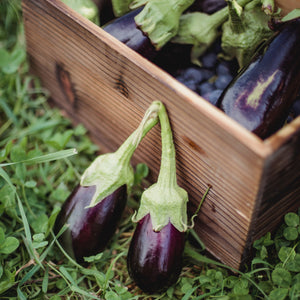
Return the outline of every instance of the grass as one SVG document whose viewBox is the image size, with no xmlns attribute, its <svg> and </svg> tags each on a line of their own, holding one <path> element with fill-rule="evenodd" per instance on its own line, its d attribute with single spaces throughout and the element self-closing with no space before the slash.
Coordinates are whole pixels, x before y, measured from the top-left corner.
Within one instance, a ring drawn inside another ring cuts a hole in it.
<svg viewBox="0 0 300 300">
<path fill-rule="evenodd" d="M 92 143 L 85 128 L 81 125 L 75 126 L 57 110 L 48 104 L 49 93 L 40 84 L 39 79 L 32 76 L 28 71 L 23 32 L 20 0 L 5 0 L 0 3 L 0 299 L 7 299 L 184 299 L 298 299 L 300 294 L 300 255 L 299 236 L 300 228 L 299 213 L 288 213 L 282 221 L 280 228 L 273 235 L 267 234 L 253 244 L 255 256 L 244 272 L 235 272 L 230 268 L 207 257 L 201 242 L 196 239 L 191 230 L 185 249 L 183 270 L 178 282 L 161 295 L 148 295 L 143 293 L 128 276 L 126 265 L 126 255 L 134 227 L 131 217 L 138 204 L 141 191 L 141 183 L 145 184 L 145 166 L 136 170 L 137 181 L 118 230 L 105 251 L 87 259 L 87 263 L 84 267 L 76 263 L 62 248 L 52 230 L 57 215 L 62 204 L 78 182 L 82 173 L 101 149 Z"/>
</svg>

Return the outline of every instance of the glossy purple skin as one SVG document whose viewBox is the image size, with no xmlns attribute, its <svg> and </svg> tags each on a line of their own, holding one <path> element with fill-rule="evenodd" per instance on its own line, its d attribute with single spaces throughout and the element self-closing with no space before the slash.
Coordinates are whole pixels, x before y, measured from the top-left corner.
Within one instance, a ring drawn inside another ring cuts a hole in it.
<svg viewBox="0 0 300 300">
<path fill-rule="evenodd" d="M 153 231 L 150 214 L 148 214 L 138 222 L 137 226 L 130 245 L 127 260 L 127 264 L 129 275 L 144 292 L 151 293 L 163 292 L 176 282 L 180 274 L 182 267 L 182 256 L 184 248 L 185 238 L 185 233 L 179 231 L 170 223 L 165 226 L 161 231 L 157 232 Z"/>
<path fill-rule="evenodd" d="M 225 7 L 226 7 L 227 4 L 225 0 L 196 0 L 191 6 L 188 10 L 191 11 L 198 11 L 203 12 L 208 14 L 212 14 L 217 11 Z"/>
<path fill-rule="evenodd" d="M 66 251 L 70 254 L 75 257 L 78 262 L 82 262 L 84 257 L 95 255 L 104 250 L 107 244 L 115 232 L 118 223 L 126 206 L 127 196 L 127 190 L 126 185 L 122 186 L 95 206 L 91 208 L 86 208 L 89 204 L 96 190 L 95 186 L 90 186 L 86 187 L 78 185 L 66 201 L 63 206 L 57 218 L 55 226 L 55 232 L 57 233 L 64 224 L 69 224 L 69 228 L 63 234 L 61 241 Z"/>
<path fill-rule="evenodd" d="M 300 58 L 299 54 L 300 44 L 300 17 L 287 23 L 281 28 L 267 44 L 267 47 L 261 47 L 247 67 L 243 69 L 224 91 L 218 101 L 217 106 L 223 110 L 228 115 L 249 130 L 263 139 L 268 137 L 282 127 L 300 88 Z M 265 86 L 266 87 L 256 102 L 249 105 L 249 100 L 254 94 L 256 88 Z"/>
<path fill-rule="evenodd" d="M 102 28 L 107 32 L 129 47 L 143 56 L 148 59 L 151 60 L 156 56 L 157 52 L 152 44 L 150 40 L 137 26 L 134 19 L 137 14 L 143 9 L 139 8 L 132 11 L 122 16 L 111 21 L 103 26 Z"/>
</svg>

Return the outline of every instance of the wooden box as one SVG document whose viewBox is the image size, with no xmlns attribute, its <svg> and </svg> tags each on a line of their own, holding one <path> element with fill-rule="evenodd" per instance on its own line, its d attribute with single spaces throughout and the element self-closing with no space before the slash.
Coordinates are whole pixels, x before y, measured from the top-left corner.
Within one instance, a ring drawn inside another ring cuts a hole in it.
<svg viewBox="0 0 300 300">
<path fill-rule="evenodd" d="M 168 74 L 105 32 L 99 27 L 77 14 L 58 0 L 23 0 L 24 21 L 28 54 L 32 72 L 41 78 L 43 86 L 49 90 L 53 99 L 75 122 L 84 124 L 101 147 L 102 152 L 114 151 L 137 126 L 144 112 L 153 100 L 160 100 L 165 104 L 169 114 L 177 150 L 178 183 L 189 192 L 189 212 L 194 212 L 208 185 L 212 186 L 196 220 L 195 229 L 206 246 L 208 251 L 225 264 L 239 269 L 247 259 L 253 241 L 274 228 L 282 219 L 283 214 L 296 209 L 300 204 L 300 118 L 296 119 L 272 136 L 264 141 L 249 132 L 212 105 L 184 86 Z M 146 162 L 152 171 L 152 179 L 155 180 L 160 166 L 160 130 L 156 126 L 145 138 L 134 155 L 133 163 Z"/>
</svg>

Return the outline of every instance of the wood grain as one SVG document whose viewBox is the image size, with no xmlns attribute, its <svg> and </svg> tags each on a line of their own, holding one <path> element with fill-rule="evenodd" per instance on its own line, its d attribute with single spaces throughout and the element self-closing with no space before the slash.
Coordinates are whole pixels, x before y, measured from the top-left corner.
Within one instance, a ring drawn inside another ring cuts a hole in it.
<svg viewBox="0 0 300 300">
<path fill-rule="evenodd" d="M 101 147 L 102 152 L 114 151 L 138 125 L 145 111 L 152 101 L 159 100 L 164 103 L 168 111 L 174 135 L 177 153 L 178 183 L 189 192 L 189 213 L 194 212 L 208 185 L 212 187 L 197 218 L 195 229 L 211 253 L 223 262 L 238 269 L 248 256 L 247 252 L 253 239 L 272 227 L 272 213 L 269 194 L 277 184 L 283 169 L 286 177 L 280 185 L 280 198 L 289 189 L 289 195 L 278 201 L 287 201 L 286 208 L 291 208 L 299 199 L 296 184 L 291 191 L 288 186 L 298 179 L 300 171 L 290 168 L 291 159 L 296 159 L 299 165 L 300 158 L 291 150 L 298 144 L 289 140 L 299 140 L 299 121 L 282 134 L 276 134 L 268 141 L 263 141 L 243 128 L 209 103 L 184 86 L 169 75 L 115 39 L 98 27 L 74 12 L 58 0 L 23 0 L 23 9 L 27 48 L 32 72 L 41 78 L 43 86 L 49 90 L 53 99 L 58 106 L 65 110 L 76 123 L 83 123 Z M 145 162 L 151 168 L 151 180 L 156 180 L 160 164 L 160 133 L 158 124 L 144 139 L 134 155 L 132 163 Z M 287 210 L 279 206 L 276 215 L 276 221 Z M 281 158 L 289 153 L 285 161 Z M 291 172 L 296 172 L 293 176 L 289 177 Z"/>
</svg>

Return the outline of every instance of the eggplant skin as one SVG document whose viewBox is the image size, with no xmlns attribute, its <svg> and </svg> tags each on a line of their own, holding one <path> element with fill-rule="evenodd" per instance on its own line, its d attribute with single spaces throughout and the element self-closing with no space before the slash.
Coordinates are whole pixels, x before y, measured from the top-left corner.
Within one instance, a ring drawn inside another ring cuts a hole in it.
<svg viewBox="0 0 300 300">
<path fill-rule="evenodd" d="M 188 10 L 191 11 L 198 11 L 203 12 L 208 14 L 212 14 L 225 7 L 226 7 L 227 3 L 225 0 L 196 0 L 189 8 Z"/>
<path fill-rule="evenodd" d="M 129 47 L 149 60 L 151 60 L 156 56 L 158 52 L 152 44 L 150 40 L 137 26 L 134 19 L 137 14 L 141 11 L 143 7 L 141 7 L 113 20 L 102 26 L 103 30 L 107 32 Z"/>
<path fill-rule="evenodd" d="M 246 67 L 238 74 L 224 91 L 217 102 L 217 106 L 233 119 L 264 140 L 284 125 L 300 87 L 300 58 L 299 54 L 300 44 L 300 18 L 296 18 L 281 26 L 271 39 L 266 42 L 265 46 L 260 48 Z"/>
<path fill-rule="evenodd" d="M 163 292 L 176 282 L 181 272 L 182 266 L 182 256 L 184 248 L 185 238 L 185 233 L 179 231 L 169 222 L 161 231 L 157 232 L 153 231 L 150 214 L 148 214 L 139 221 L 135 230 L 129 249 L 127 259 L 127 266 L 129 275 L 144 292 L 153 293 Z"/>
<path fill-rule="evenodd" d="M 57 218 L 55 226 L 55 232 L 57 233 L 65 223 L 69 225 L 68 229 L 63 234 L 60 240 L 65 250 L 79 262 L 83 262 L 85 257 L 91 256 L 103 251 L 116 230 L 116 228 L 126 205 L 127 199 L 127 189 L 126 184 L 120 187 L 110 195 L 105 198 L 95 206 L 90 208 L 86 208 L 89 204 L 96 190 L 96 186 L 82 186 L 78 185 L 65 202 Z"/>
</svg>

